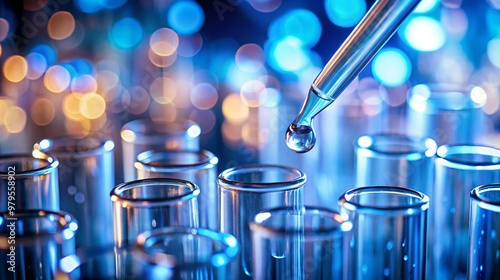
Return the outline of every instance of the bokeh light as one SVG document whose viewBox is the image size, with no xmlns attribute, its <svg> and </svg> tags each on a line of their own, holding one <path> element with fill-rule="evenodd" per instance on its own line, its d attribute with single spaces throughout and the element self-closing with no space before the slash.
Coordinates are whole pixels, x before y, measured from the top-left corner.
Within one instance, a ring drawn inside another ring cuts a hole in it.
<svg viewBox="0 0 500 280">
<path fill-rule="evenodd" d="M 88 74 L 82 74 L 84 75 L 77 76 L 73 78 L 71 82 L 70 87 L 73 92 L 87 93 L 92 92 L 96 92 L 97 90 L 97 82 L 94 77 Z"/>
<path fill-rule="evenodd" d="M 182 0 L 174 3 L 169 9 L 167 18 L 169 26 L 178 33 L 182 35 L 190 35 L 194 33 L 198 32 L 203 25 L 205 16 L 203 10 L 199 5 L 199 4 L 193 1 L 188 1 Z"/>
<path fill-rule="evenodd" d="M 436 20 L 432 18 L 424 16 L 419 16 L 413 18 L 407 22 L 407 24 L 403 26 L 399 29 L 399 33 L 402 38 L 409 46 L 418 51 L 434 51 L 440 49 L 445 44 L 446 40 L 446 35 L 440 23 Z"/>
<path fill-rule="evenodd" d="M 68 88 L 70 84 L 71 80 L 70 74 L 66 68 L 62 66 L 58 65 L 54 65 L 47 70 L 44 76 L 44 84 L 47 89 L 52 92 L 57 93 L 62 92 Z"/>
<path fill-rule="evenodd" d="M 6 19 L 2 18 L 0 18 L 0 42 L 4 40 L 7 36 L 9 32 L 9 23 Z"/>
<path fill-rule="evenodd" d="M 171 29 L 167 28 L 162 28 L 157 30 L 151 35 L 149 43 L 152 51 L 156 54 L 160 56 L 170 56 L 176 51 L 179 44 L 179 38 L 176 32 Z"/>
<path fill-rule="evenodd" d="M 157 103 L 164 104 L 168 104 L 173 101 L 177 94 L 177 86 L 176 82 L 172 79 L 168 77 L 159 77 L 152 82 L 150 86 L 150 92 L 151 96 Z"/>
<path fill-rule="evenodd" d="M 305 47 L 311 47 L 315 45 L 321 37 L 322 31 L 321 23 L 318 17 L 311 11 L 304 9 L 294 9 L 278 18 L 271 23 L 268 30 L 268 36 L 271 38 L 281 39 L 290 36 L 294 37 L 301 41 L 302 45 Z"/>
<path fill-rule="evenodd" d="M 30 112 L 31 118 L 35 124 L 41 126 L 45 126 L 51 123 L 55 116 L 56 110 L 53 103 L 49 99 L 45 98 L 37 98 L 32 104 L 30 108 Z"/>
<path fill-rule="evenodd" d="M 300 40 L 295 37 L 288 36 L 283 39 L 277 41 L 273 43 L 270 49 L 268 56 L 270 64 L 278 71 L 293 72 L 299 71 L 305 67 L 309 62 L 307 51 L 303 46 Z"/>
<path fill-rule="evenodd" d="M 161 56 L 155 53 L 153 50 L 149 49 L 148 53 L 148 57 L 151 63 L 156 66 L 159 67 L 168 67 L 174 64 L 177 59 L 177 51 L 172 54 L 168 56 Z"/>
<path fill-rule="evenodd" d="M 195 85 L 191 91 L 191 95 L 190 96 L 192 104 L 197 108 L 201 110 L 207 110 L 213 107 L 216 103 L 218 99 L 218 93 L 216 89 L 213 85 L 206 83 L 202 83 Z"/>
<path fill-rule="evenodd" d="M 136 19 L 132 18 L 124 18 L 115 22 L 112 27 L 109 35 L 111 43 L 118 48 L 127 50 L 136 47 L 142 41 L 143 35 L 143 31 L 142 26 Z"/>
<path fill-rule="evenodd" d="M 26 113 L 21 107 L 17 106 L 10 106 L 6 111 L 3 118 L 3 122 L 4 126 L 8 132 L 13 133 L 18 133 L 22 132 L 26 125 L 27 121 L 27 117 Z"/>
<path fill-rule="evenodd" d="M 103 97 L 96 93 L 86 93 L 81 96 L 80 103 L 80 111 L 83 116 L 89 119 L 96 119 L 103 115 L 106 110 L 106 103 Z"/>
<path fill-rule="evenodd" d="M 31 53 L 30 53 L 26 56 L 26 60 L 28 65 L 28 71 L 26 77 L 31 80 L 35 80 L 41 77 L 45 72 L 47 68 L 47 62 L 45 58 L 42 54 L 35 52 Z"/>
<path fill-rule="evenodd" d="M 6 79 L 11 82 L 19 82 L 25 78 L 27 74 L 28 70 L 28 65 L 25 59 L 21 56 L 17 55 L 13 55 L 13 56 L 8 57 L 5 61 L 3 65 L 3 74 Z"/>
<path fill-rule="evenodd" d="M 235 61 L 238 67 L 242 70 L 246 72 L 255 72 L 260 70 L 264 66 L 265 60 L 265 55 L 263 50 L 260 46 L 256 44 L 251 43 L 249 44 L 245 44 L 240 47 L 236 53 Z"/>
<path fill-rule="evenodd" d="M 396 86 L 405 83 L 409 79 L 411 72 L 411 64 L 410 60 L 407 55 L 398 49 L 392 48 L 385 48 L 378 53 L 373 60 L 372 65 L 372 70 L 373 74 L 377 81 L 384 85 L 389 86 Z"/>
<path fill-rule="evenodd" d="M 280 7 L 282 3 L 282 0 L 248 0 L 248 3 L 256 10 L 263 13 L 269 13 L 274 11 Z"/>
<path fill-rule="evenodd" d="M 50 37 L 55 40 L 62 40 L 68 38 L 74 32 L 75 28 L 75 20 L 72 14 L 68 12 L 64 11 L 60 11 L 53 14 L 48 21 L 47 30 Z"/>
<path fill-rule="evenodd" d="M 202 48 L 203 44 L 203 37 L 198 33 L 194 33 L 196 34 L 184 36 L 179 37 L 179 46 L 177 50 L 178 55 L 183 57 L 187 57 L 189 58 L 194 56 L 199 53 Z"/>
<path fill-rule="evenodd" d="M 255 80 L 250 80 L 243 85 L 240 92 L 241 100 L 249 107 L 258 107 L 262 105 L 262 100 L 266 100 L 265 99 L 266 90 L 265 92 L 266 87 L 261 81 Z"/>
<path fill-rule="evenodd" d="M 500 36 L 489 41 L 487 45 L 487 56 L 490 62 L 496 67 L 500 69 Z"/>
<path fill-rule="evenodd" d="M 102 9 L 103 9 L 103 1 L 101 0 L 75 0 L 74 3 L 76 7 L 80 10 L 85 13 L 94 13 Z"/>
<path fill-rule="evenodd" d="M 420 2 L 414 10 L 413 12 L 416 13 L 426 13 L 432 10 L 438 5 L 440 1 L 438 0 L 421 0 Z"/>
<path fill-rule="evenodd" d="M 227 121 L 234 123 L 240 123 L 247 119 L 249 115 L 249 109 L 247 105 L 241 100 L 240 95 L 235 93 L 231 93 L 225 97 L 222 103 L 222 113 Z"/>
<path fill-rule="evenodd" d="M 51 46 L 42 43 L 35 46 L 31 51 L 33 53 L 38 53 L 42 55 L 45 59 L 47 66 L 53 66 L 57 59 L 57 54 L 54 48 Z"/>
<path fill-rule="evenodd" d="M 216 118 L 214 114 L 211 110 L 193 110 L 189 115 L 189 119 L 199 124 L 199 125 L 201 129 L 201 134 L 207 134 L 213 131 L 214 128 L 216 123 Z"/>
<path fill-rule="evenodd" d="M 351 27 L 357 24 L 365 14 L 367 9 L 366 4 L 364 0 L 352 0 L 348 1 L 342 0 L 325 0 L 324 4 L 326 13 L 328 17 L 332 23 L 341 27 Z"/>
</svg>

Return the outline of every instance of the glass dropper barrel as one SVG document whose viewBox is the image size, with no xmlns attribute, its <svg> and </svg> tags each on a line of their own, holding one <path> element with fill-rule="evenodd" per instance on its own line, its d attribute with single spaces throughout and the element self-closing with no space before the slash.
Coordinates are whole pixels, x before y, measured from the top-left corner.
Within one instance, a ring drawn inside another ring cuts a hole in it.
<svg viewBox="0 0 500 280">
<path fill-rule="evenodd" d="M 303 153 L 312 149 L 316 140 L 312 123 L 313 118 L 335 100 L 368 63 L 389 39 L 421 0 L 377 0 L 332 57 L 313 82 L 310 88 L 308 95 L 298 116 L 288 128 L 286 135 L 286 141 L 289 148 L 299 153 Z"/>
</svg>

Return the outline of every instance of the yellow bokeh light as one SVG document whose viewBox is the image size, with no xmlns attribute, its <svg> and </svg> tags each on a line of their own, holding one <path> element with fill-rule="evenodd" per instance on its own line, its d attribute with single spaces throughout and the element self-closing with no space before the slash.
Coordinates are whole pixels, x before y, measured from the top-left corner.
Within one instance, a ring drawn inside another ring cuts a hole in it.
<svg viewBox="0 0 500 280">
<path fill-rule="evenodd" d="M 167 104 L 173 101 L 177 94 L 177 86 L 174 80 L 170 78 L 166 77 L 159 77 L 154 80 L 150 86 L 150 93 L 152 98 L 157 102 L 161 104 Z"/>
<path fill-rule="evenodd" d="M 53 14 L 50 18 L 48 22 L 47 27 L 48 33 L 51 38 L 55 40 L 62 40 L 68 38 L 74 32 L 75 28 L 75 21 L 73 16 L 71 13 L 64 11 L 60 11 Z"/>
<path fill-rule="evenodd" d="M 249 108 L 243 103 L 238 94 L 232 93 L 225 98 L 222 103 L 222 112 L 224 116 L 227 121 L 236 123 L 240 123 L 244 121 L 248 118 L 249 114 Z"/>
<path fill-rule="evenodd" d="M 80 113 L 80 107 L 81 95 L 83 94 L 76 93 L 72 93 L 67 95 L 63 98 L 62 106 L 63 112 L 66 117 L 67 118 L 76 121 L 82 120 L 84 118 L 83 117 Z"/>
<path fill-rule="evenodd" d="M 11 82 L 19 82 L 25 78 L 28 70 L 28 66 L 26 60 L 21 56 L 17 55 L 13 55 L 6 59 L 3 65 L 3 73 L 6 79 Z"/>
<path fill-rule="evenodd" d="M 3 122 L 5 127 L 8 132 L 13 133 L 18 133 L 24 130 L 25 126 L 26 126 L 27 116 L 24 110 L 21 108 L 17 106 L 10 106 L 5 113 L 3 118 Z"/>
<path fill-rule="evenodd" d="M 69 87 L 71 80 L 70 74 L 67 69 L 63 67 L 58 65 L 54 65 L 47 70 L 44 76 L 44 84 L 47 89 L 52 92 L 57 93 L 61 92 L 65 90 Z"/>
<path fill-rule="evenodd" d="M 156 54 L 160 56 L 171 56 L 176 51 L 179 44 L 179 38 L 176 32 L 171 29 L 167 28 L 160 28 L 153 33 L 150 38 L 150 47 L 152 51 Z"/>
<path fill-rule="evenodd" d="M 85 117 L 89 119 L 96 119 L 103 115 L 106 109 L 106 103 L 103 97 L 96 93 L 88 93 L 81 96 L 80 103 L 80 113 Z"/>
<path fill-rule="evenodd" d="M 2 54 L 2 46 L 0 44 L 0 57 Z"/>
<path fill-rule="evenodd" d="M 55 108 L 53 104 L 49 99 L 43 98 L 37 98 L 33 103 L 30 108 L 30 114 L 32 119 L 34 123 L 40 126 L 45 126 L 49 124 L 54 119 L 55 115 Z"/>
</svg>

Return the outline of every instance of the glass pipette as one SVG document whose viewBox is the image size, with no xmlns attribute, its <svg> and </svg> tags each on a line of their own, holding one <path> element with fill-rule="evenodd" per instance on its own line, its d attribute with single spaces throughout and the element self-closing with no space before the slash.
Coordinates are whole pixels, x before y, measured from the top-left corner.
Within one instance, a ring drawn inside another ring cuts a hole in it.
<svg viewBox="0 0 500 280">
<path fill-rule="evenodd" d="M 312 122 L 314 117 L 333 102 L 368 63 L 390 38 L 401 24 L 414 9 L 421 0 L 378 0 L 374 4 L 335 53 L 313 82 L 300 112 L 297 117 L 288 128 L 286 135 L 286 142 L 289 148 L 298 153 L 303 153 L 312 149 L 316 141 Z"/>
</svg>

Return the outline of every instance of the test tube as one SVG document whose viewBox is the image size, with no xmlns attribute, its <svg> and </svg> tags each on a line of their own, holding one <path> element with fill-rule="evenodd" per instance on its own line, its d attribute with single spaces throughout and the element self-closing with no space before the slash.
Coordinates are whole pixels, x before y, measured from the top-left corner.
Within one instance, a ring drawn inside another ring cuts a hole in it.
<svg viewBox="0 0 500 280">
<path fill-rule="evenodd" d="M 200 189 L 200 194 L 198 197 L 199 219 L 200 227 L 218 230 L 217 193 L 217 177 L 218 173 L 217 168 L 218 158 L 212 153 L 206 150 L 201 150 L 197 151 L 147 151 L 138 155 L 137 160 L 134 165 L 137 171 L 138 179 L 149 178 L 174 178 L 183 179 L 197 185 Z"/>
<path fill-rule="evenodd" d="M 486 95 L 485 90 L 478 86 L 460 87 L 456 85 L 446 84 L 420 84 L 410 88 L 407 112 L 407 128 L 408 134 L 423 138 L 428 137 L 434 139 L 439 146 L 446 144 L 476 144 L 486 131 L 485 121 L 486 119 L 482 107 L 485 103 L 486 99 Z"/>
<path fill-rule="evenodd" d="M 115 244 L 119 247 L 128 246 L 134 244 L 136 237 L 142 232 L 156 228 L 170 226 L 190 226 L 197 227 L 199 224 L 197 198 L 200 192 L 198 186 L 190 182 L 184 180 L 167 178 L 155 178 L 151 179 L 143 179 L 120 184 L 113 188 L 111 192 L 111 200 L 113 204 L 114 230 L 114 236 Z"/>
<path fill-rule="evenodd" d="M 431 215 L 431 225 L 429 250 L 432 254 L 429 269 L 429 279 L 453 279 L 466 276 L 470 202 L 468 198 L 473 188 L 483 184 L 500 183 L 500 150 L 491 147 L 470 145 L 444 145 L 438 148 L 435 164 L 435 179 Z"/>
<path fill-rule="evenodd" d="M 17 154 L 0 156 L 0 211 L 7 211 L 25 209 L 40 209 L 56 211 L 60 210 L 58 178 L 58 169 L 59 161 L 55 158 L 39 152 L 35 152 L 31 155 L 27 154 Z"/>
<path fill-rule="evenodd" d="M 43 139 L 34 145 L 34 151 L 43 152 L 56 157 L 60 163 L 58 168 L 60 204 L 61 210 L 71 213 L 79 221 L 80 227 L 76 237 L 76 247 L 94 246 L 108 244 L 113 242 L 113 230 L 108 226 L 113 222 L 112 209 L 108 194 L 115 185 L 114 178 L 114 143 L 109 137 L 91 136 L 80 138 L 68 135 L 50 139 Z"/>
<path fill-rule="evenodd" d="M 126 182 L 138 179 L 134 165 L 136 158 L 140 153 L 150 150 L 200 150 L 200 136 L 201 130 L 198 124 L 189 120 L 179 120 L 171 122 L 161 120 L 139 119 L 128 122 L 124 125 L 121 130 L 122 147 L 123 155 L 123 165 L 124 181 Z"/>
<path fill-rule="evenodd" d="M 500 183 L 477 186 L 470 192 L 470 202 L 471 206 L 470 213 L 469 238 L 468 262 L 467 273 L 467 279 L 471 280 L 480 279 L 500 279 L 500 236 L 497 235 L 500 231 L 500 203 Z"/>
<path fill-rule="evenodd" d="M 356 187 L 371 186 L 397 186 L 411 188 L 426 193 L 430 193 L 430 188 L 433 181 L 433 160 L 437 150 L 437 146 L 435 141 L 429 138 L 418 138 L 400 134 L 373 134 L 359 137 L 355 143 L 356 161 Z"/>
<path fill-rule="evenodd" d="M 351 222 L 343 219 L 339 213 L 326 208 L 312 207 L 307 206 L 301 210 L 285 208 L 280 208 L 265 210 L 256 215 L 250 226 L 252 235 L 253 249 L 253 279 L 259 280 L 272 279 L 321 279 L 326 280 L 330 279 L 347 280 L 349 276 L 347 266 L 349 247 L 349 234 L 352 227 Z"/>
<path fill-rule="evenodd" d="M 78 224 L 74 217 L 65 212 L 59 212 L 31 209 L 25 210 L 16 210 L 15 213 L 4 212 L 0 214 L 0 279 L 24 279 L 28 280 L 35 279 L 54 279 L 59 260 L 63 257 L 74 253 L 75 249 L 75 242 L 74 237 L 78 229 Z"/>
<path fill-rule="evenodd" d="M 139 235 L 137 239 L 137 249 L 143 260 L 155 266 L 170 268 L 171 275 L 166 279 L 179 280 L 217 280 L 232 279 L 230 276 L 230 264 L 234 261 L 239 249 L 237 238 L 229 234 L 202 228 L 178 227 L 164 227 L 145 232 Z"/>
<path fill-rule="evenodd" d="M 340 197 L 339 203 L 341 215 L 353 223 L 352 234 L 352 239 L 350 240 L 351 258 L 348 263 L 353 274 L 351 279 L 367 280 L 374 279 L 425 279 L 426 263 L 427 212 L 429 205 L 429 197 L 423 193 L 407 188 L 392 186 L 367 186 L 350 190 Z"/>
<path fill-rule="evenodd" d="M 252 246 L 250 228 L 250 224 L 256 214 L 263 210 L 279 207 L 292 207 L 298 209 L 302 209 L 304 193 L 303 188 L 306 181 L 306 175 L 298 169 L 286 166 L 265 164 L 245 165 L 227 169 L 218 175 L 219 199 L 220 231 L 234 235 L 239 240 L 241 251 L 236 260 L 232 265 L 233 279 L 249 279 L 252 275 Z"/>
</svg>

